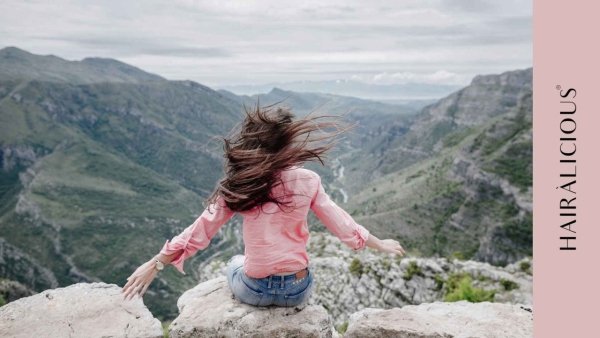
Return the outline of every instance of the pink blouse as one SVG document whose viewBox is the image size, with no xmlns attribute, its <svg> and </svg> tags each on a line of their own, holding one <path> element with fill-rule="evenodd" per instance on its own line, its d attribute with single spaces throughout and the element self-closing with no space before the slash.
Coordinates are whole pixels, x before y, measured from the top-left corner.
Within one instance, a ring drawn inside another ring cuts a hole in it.
<svg viewBox="0 0 600 338">
<path fill-rule="evenodd" d="M 268 203 L 262 206 L 262 212 L 256 208 L 239 213 L 243 216 L 243 239 L 245 246 L 244 272 L 248 276 L 255 278 L 263 278 L 276 273 L 300 270 L 306 268 L 309 262 L 305 247 L 309 236 L 307 221 L 307 214 L 311 208 L 318 218 L 344 243 L 357 250 L 362 249 L 369 237 L 369 231 L 354 221 L 351 216 L 330 199 L 324 190 L 319 174 L 302 167 L 293 167 L 281 172 L 281 177 L 284 184 L 273 188 L 273 196 L 283 196 L 282 201 L 292 201 L 289 207 L 282 206 L 284 212 L 274 203 Z M 166 255 L 170 255 L 183 248 L 183 253 L 170 262 L 184 275 L 183 265 L 184 260 L 194 255 L 198 251 L 206 248 L 215 234 L 235 213 L 226 206 L 223 200 L 219 198 L 217 202 L 207 207 L 199 218 L 182 232 L 171 240 L 166 242 L 160 253 Z"/>
</svg>

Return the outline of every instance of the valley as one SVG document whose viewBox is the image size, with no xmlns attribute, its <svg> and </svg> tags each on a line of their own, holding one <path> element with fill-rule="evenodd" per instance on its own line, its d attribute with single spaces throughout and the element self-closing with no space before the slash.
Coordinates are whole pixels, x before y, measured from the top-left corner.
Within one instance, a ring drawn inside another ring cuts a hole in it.
<svg viewBox="0 0 600 338">
<path fill-rule="evenodd" d="M 222 175 L 221 145 L 211 137 L 228 133 L 244 117 L 243 107 L 260 99 L 260 105 L 283 101 L 300 117 L 322 104 L 317 113 L 342 114 L 361 125 L 341 141 L 325 167 L 310 162 L 306 167 L 319 173 L 330 196 L 359 222 L 379 237 L 399 239 L 412 258 L 451 259 L 458 257 L 500 266 L 518 262 L 532 255 L 532 69 L 475 77 L 472 84 L 420 109 L 410 105 L 395 105 L 338 95 L 289 91 L 277 88 L 257 96 L 239 96 L 223 90 L 217 91 L 192 81 L 171 81 L 115 60 L 92 58 L 72 62 L 53 56 L 35 55 L 11 46 L 0 51 L 0 277 L 18 281 L 38 292 L 79 282 L 101 281 L 121 285 L 138 266 L 156 254 L 165 243 L 194 221 L 204 209 L 202 203 Z M 177 316 L 176 300 L 185 291 L 208 277 L 206 272 L 235 254 L 244 252 L 239 214 L 221 229 L 208 248 L 185 262 L 185 277 L 170 266 L 162 272 L 149 289 L 143 300 L 156 317 L 167 319 Z M 319 239 L 327 230 L 312 213 L 309 218 L 310 231 Z M 320 252 L 316 244 L 311 247 L 311 256 Z"/>
</svg>

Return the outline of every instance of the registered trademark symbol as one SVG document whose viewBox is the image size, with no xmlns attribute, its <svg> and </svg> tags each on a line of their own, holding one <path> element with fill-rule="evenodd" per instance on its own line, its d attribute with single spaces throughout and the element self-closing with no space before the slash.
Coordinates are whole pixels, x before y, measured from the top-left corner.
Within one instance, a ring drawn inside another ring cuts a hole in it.
<svg viewBox="0 0 600 338">
<path fill-rule="evenodd" d="M 560 90 L 561 88 L 560 84 L 559 86 L 558 84 L 556 87 L 557 90 Z"/>
</svg>

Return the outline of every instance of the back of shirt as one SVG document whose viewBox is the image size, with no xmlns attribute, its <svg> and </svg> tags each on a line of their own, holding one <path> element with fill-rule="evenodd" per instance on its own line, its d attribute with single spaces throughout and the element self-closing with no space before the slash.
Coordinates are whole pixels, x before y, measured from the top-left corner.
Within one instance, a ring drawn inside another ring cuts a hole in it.
<svg viewBox="0 0 600 338">
<path fill-rule="evenodd" d="M 319 175 L 312 171 L 301 167 L 293 167 L 281 172 L 279 184 L 273 188 L 272 195 L 285 203 L 280 206 L 273 202 L 239 213 L 244 217 L 243 228 L 243 239 L 246 246 L 244 268 L 245 275 L 255 278 L 262 278 L 277 273 L 300 270 L 307 267 L 309 261 L 306 252 L 306 246 L 309 236 L 307 221 L 308 212 L 312 209 L 315 214 L 341 241 L 357 250 L 363 248 L 369 236 L 369 232 L 363 227 L 355 222 L 350 215 L 332 201 L 325 192 Z M 184 253 L 172 262 L 183 274 L 183 261 L 199 250 L 205 248 L 221 226 L 234 214 L 220 199 L 213 207 L 209 206 L 212 213 L 205 211 L 199 219 L 181 234 L 165 245 L 161 253 L 166 254 L 172 253 L 178 248 L 184 248 Z"/>
</svg>

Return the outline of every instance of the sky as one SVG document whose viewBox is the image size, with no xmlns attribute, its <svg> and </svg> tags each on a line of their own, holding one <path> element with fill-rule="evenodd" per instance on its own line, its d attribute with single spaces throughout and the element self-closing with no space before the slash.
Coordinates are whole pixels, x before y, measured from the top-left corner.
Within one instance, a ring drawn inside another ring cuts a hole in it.
<svg viewBox="0 0 600 338">
<path fill-rule="evenodd" d="M 79 60 L 90 56 L 113 58 L 173 80 L 189 79 L 212 87 L 280 82 L 334 80 L 352 80 L 375 84 L 416 83 L 467 85 L 475 75 L 497 73 L 532 67 L 532 2 L 527 0 L 479 1 L 468 0 L 362 1 L 270 1 L 208 1 L 204 0 L 138 1 L 109 0 L 95 1 L 15 1 L 0 0 L 0 48 L 14 46 L 36 54 L 55 55 L 68 60 Z"/>
</svg>

